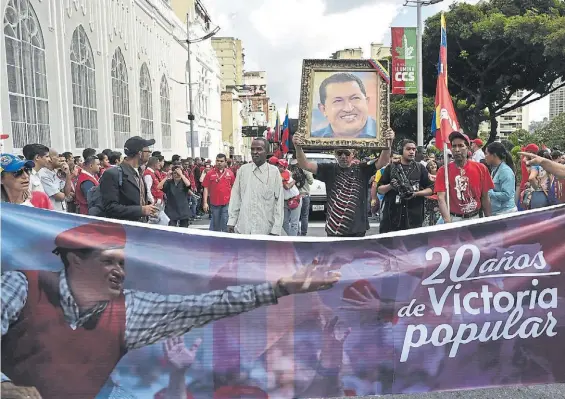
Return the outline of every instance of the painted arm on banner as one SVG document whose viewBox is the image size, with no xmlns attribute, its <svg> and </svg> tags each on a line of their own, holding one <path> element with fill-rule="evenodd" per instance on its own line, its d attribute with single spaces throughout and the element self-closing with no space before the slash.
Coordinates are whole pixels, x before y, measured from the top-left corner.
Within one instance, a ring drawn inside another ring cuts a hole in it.
<svg viewBox="0 0 565 399">
<path fill-rule="evenodd" d="M 238 221 L 241 207 L 241 188 L 240 186 L 242 173 L 238 173 L 235 180 L 234 184 L 232 188 L 228 210 L 229 219 L 227 224 L 228 226 L 228 232 L 233 233 Z"/>
<path fill-rule="evenodd" d="M 333 264 L 323 264 L 318 261 L 314 261 L 309 265 L 302 267 L 292 275 L 281 278 L 275 283 L 265 283 L 257 285 L 234 286 L 200 295 L 164 295 L 160 294 L 127 290 L 125 291 L 126 309 L 126 325 L 125 338 L 126 346 L 129 350 L 149 345 L 164 339 L 181 336 L 193 328 L 203 326 L 216 320 L 250 311 L 262 306 L 278 304 L 278 298 L 285 296 L 331 289 L 342 277 Z"/>
<path fill-rule="evenodd" d="M 126 290 L 126 329 L 125 336 L 126 346 L 129 350 L 146 346 L 165 339 L 181 336 L 193 328 L 203 326 L 216 320 L 250 311 L 261 306 L 275 304 L 279 301 L 271 282 L 258 285 L 252 285 L 234 286 L 200 295 L 165 295 L 153 293 Z"/>
<path fill-rule="evenodd" d="M 1 280 L 1 312 L 2 336 L 8 333 L 10 325 L 17 321 L 22 310 L 26 303 L 28 291 L 28 281 L 23 273 L 11 271 L 2 273 Z M 1 372 L 1 385 L 2 397 L 22 397 L 35 398 L 40 397 L 38 391 L 33 387 L 22 387 L 14 385 L 8 376 Z"/>
</svg>

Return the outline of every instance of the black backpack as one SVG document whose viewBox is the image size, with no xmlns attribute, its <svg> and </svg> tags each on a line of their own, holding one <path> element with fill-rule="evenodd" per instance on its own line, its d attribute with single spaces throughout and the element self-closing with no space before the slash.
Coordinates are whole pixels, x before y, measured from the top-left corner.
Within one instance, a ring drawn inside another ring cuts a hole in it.
<svg viewBox="0 0 565 399">
<path fill-rule="evenodd" d="M 101 194 L 100 185 L 98 185 L 93 187 L 88 191 L 87 196 L 88 211 L 88 215 L 92 216 L 105 217 L 104 210 Z M 122 166 L 118 166 L 118 174 L 119 186 L 121 189 L 123 182 L 123 171 L 121 167 Z"/>
</svg>

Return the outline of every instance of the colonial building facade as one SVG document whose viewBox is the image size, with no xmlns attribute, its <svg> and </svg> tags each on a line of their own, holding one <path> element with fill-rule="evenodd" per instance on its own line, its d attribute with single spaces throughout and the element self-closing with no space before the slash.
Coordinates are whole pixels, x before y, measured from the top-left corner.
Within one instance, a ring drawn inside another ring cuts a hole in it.
<svg viewBox="0 0 565 399">
<path fill-rule="evenodd" d="M 190 139 L 188 119 L 188 96 L 186 26 L 174 13 L 167 0 L 1 0 L 4 26 L 0 49 L 2 72 L 0 78 L 1 112 L 0 131 L 10 135 L 4 146 L 6 151 L 20 152 L 25 144 L 38 142 L 62 151 L 81 152 L 85 147 L 121 149 L 127 137 L 138 135 L 156 140 L 155 148 L 163 151 L 165 155 L 190 155 Z M 191 45 L 193 104 L 195 117 L 193 141 L 196 156 L 213 157 L 223 148 L 221 128 L 221 85 L 220 66 L 209 40 Z M 210 20 L 200 11 L 189 13 L 190 36 L 193 40 L 204 36 L 209 29 Z"/>
</svg>

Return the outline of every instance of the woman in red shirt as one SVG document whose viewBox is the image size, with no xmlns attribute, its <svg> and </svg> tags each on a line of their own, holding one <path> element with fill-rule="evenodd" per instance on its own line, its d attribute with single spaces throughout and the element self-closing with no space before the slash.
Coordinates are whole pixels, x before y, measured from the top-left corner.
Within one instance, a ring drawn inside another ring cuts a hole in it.
<svg viewBox="0 0 565 399">
<path fill-rule="evenodd" d="M 15 204 L 19 204 L 39 208 L 52 210 L 53 206 L 48 196 L 42 192 L 30 192 L 30 177 L 31 171 L 35 165 L 33 161 L 21 160 L 15 155 L 9 154 L 0 154 L 0 160 L 1 182 L 1 201 Z"/>
</svg>

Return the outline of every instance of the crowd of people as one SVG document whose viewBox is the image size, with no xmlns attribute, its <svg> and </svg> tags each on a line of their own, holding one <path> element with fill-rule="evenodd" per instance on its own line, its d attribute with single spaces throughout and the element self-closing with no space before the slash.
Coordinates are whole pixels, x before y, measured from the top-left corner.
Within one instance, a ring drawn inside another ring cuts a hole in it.
<svg viewBox="0 0 565 399">
<path fill-rule="evenodd" d="M 181 158 L 178 154 L 166 161 L 162 153 L 151 149 L 155 142 L 136 136 L 128 139 L 122 152 L 109 149 L 100 152 L 87 147 L 79 156 L 37 144 L 25 145 L 22 156 L 2 153 L 2 201 L 73 213 L 188 228 L 194 221 L 209 216 L 211 231 L 245 234 L 307 236 L 310 208 L 310 187 L 315 177 L 326 184 L 327 195 L 326 234 L 335 237 L 363 237 L 369 229 L 369 220 L 377 218 L 380 222 L 380 233 L 396 231 L 544 207 L 561 202 L 564 196 L 561 168 L 565 162 L 565 155 L 558 150 L 540 149 L 535 143 L 524 146 L 520 165 L 521 181 L 517 183 L 517 171 L 510 153 L 501 143 L 495 142 L 485 146 L 480 139 L 471 140 L 460 130 L 449 135 L 448 165 L 434 152 L 423 154 L 413 140 L 402 140 L 397 155 L 384 150 L 377 159 L 358 159 L 355 150 L 339 149 L 335 151 L 336 163 L 317 163 L 306 158 L 299 135 L 294 137 L 295 157 L 285 156 L 278 147 L 261 138 L 254 139 L 251 148 L 252 163 L 238 162 L 220 153 L 214 162 L 202 158 Z M 388 130 L 384 137 L 391 142 L 394 138 L 394 131 Z"/>
</svg>

